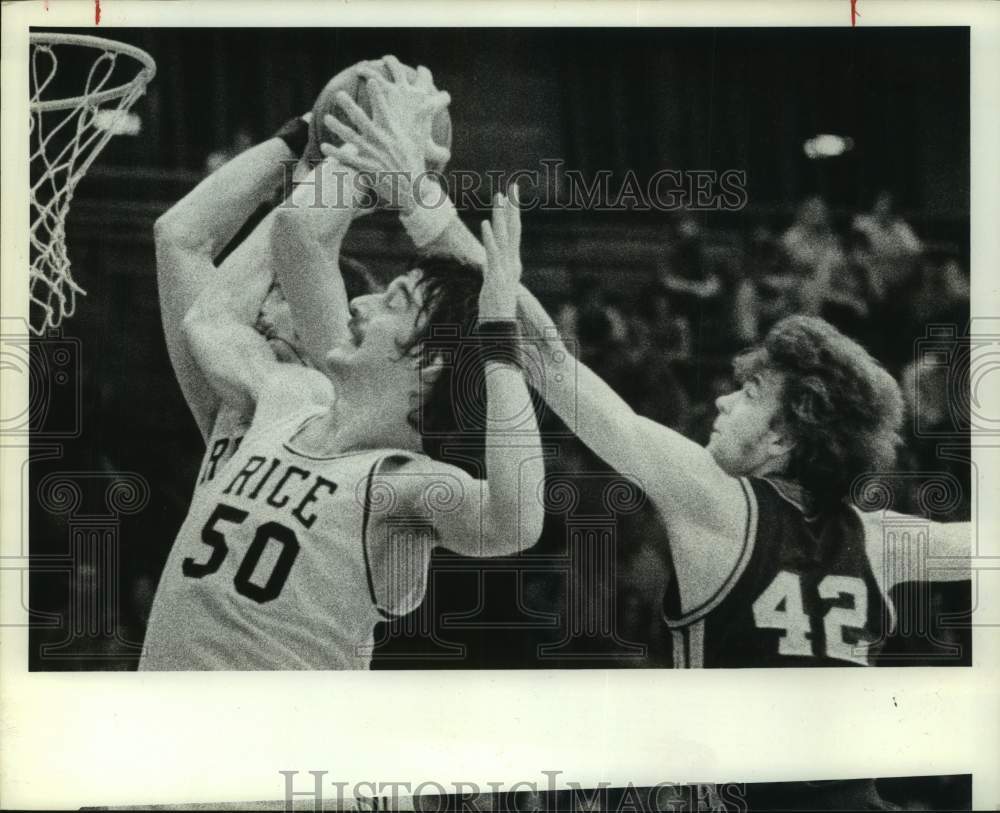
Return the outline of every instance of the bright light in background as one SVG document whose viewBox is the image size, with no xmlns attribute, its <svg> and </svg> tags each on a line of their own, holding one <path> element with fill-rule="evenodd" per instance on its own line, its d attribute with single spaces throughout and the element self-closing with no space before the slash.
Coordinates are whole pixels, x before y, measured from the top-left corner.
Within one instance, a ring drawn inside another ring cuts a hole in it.
<svg viewBox="0 0 1000 813">
<path fill-rule="evenodd" d="M 94 125 L 97 129 L 110 131 L 114 135 L 120 135 L 135 136 L 140 134 L 142 125 L 141 119 L 137 114 L 130 112 L 124 112 L 112 109 L 101 109 L 94 115 Z"/>
<path fill-rule="evenodd" d="M 813 159 L 837 157 L 851 150 L 854 145 L 853 139 L 849 137 L 827 134 L 819 134 L 805 141 L 803 148 L 807 157 Z"/>
</svg>

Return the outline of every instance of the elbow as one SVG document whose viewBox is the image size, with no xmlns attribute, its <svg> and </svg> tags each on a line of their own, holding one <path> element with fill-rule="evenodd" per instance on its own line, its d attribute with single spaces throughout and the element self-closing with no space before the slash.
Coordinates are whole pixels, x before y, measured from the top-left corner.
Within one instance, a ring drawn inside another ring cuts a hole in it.
<svg viewBox="0 0 1000 813">
<path fill-rule="evenodd" d="M 545 467 L 544 458 L 539 448 L 539 453 L 522 464 L 521 476 L 522 484 L 519 490 L 518 502 L 512 515 L 517 517 L 516 528 L 516 540 L 519 551 L 533 547 L 539 540 L 542 534 L 545 518 L 544 484 L 545 478 Z"/>
<path fill-rule="evenodd" d="M 199 225 L 190 222 L 183 209 L 178 205 L 168 210 L 155 220 L 153 227 L 154 243 L 158 254 L 167 251 L 179 251 L 210 255 L 214 254 L 214 243 Z"/>
<path fill-rule="evenodd" d="M 275 268 L 279 272 L 289 266 L 294 267 L 303 262 L 303 248 L 311 240 L 312 236 L 304 226 L 304 218 L 295 216 L 297 210 L 292 208 L 284 208 L 279 206 L 274 211 L 270 235 L 270 241 L 272 250 L 276 259 Z"/>
<path fill-rule="evenodd" d="M 159 244 L 165 241 L 170 224 L 169 212 L 161 215 L 156 219 L 153 226 L 154 242 Z"/>
<path fill-rule="evenodd" d="M 173 264 L 165 261 L 169 258 L 176 257 L 179 250 L 184 248 L 179 226 L 169 210 L 156 220 L 153 227 L 154 244 L 157 257 L 157 264 L 158 272 L 162 276 L 165 268 Z"/>
<path fill-rule="evenodd" d="M 182 333 L 189 346 L 193 346 L 197 344 L 198 337 L 204 332 L 208 319 L 204 307 L 197 300 L 185 314 L 182 321 Z"/>
<path fill-rule="evenodd" d="M 233 321 L 232 315 L 227 313 L 221 305 L 212 298 L 203 295 L 199 296 L 184 315 L 182 323 L 182 331 L 189 344 L 196 343 L 199 338 Z"/>
<path fill-rule="evenodd" d="M 273 210 L 272 233 L 272 239 L 276 241 L 286 241 L 290 243 L 303 239 L 311 233 L 306 224 L 307 218 L 300 211 L 300 207 L 291 205 L 279 205 Z"/>
<path fill-rule="evenodd" d="M 172 237 L 174 232 L 178 230 L 177 225 L 178 218 L 174 207 L 161 214 L 154 222 L 153 228 L 155 243 L 168 242 Z"/>
<path fill-rule="evenodd" d="M 174 207 L 159 216 L 154 223 L 153 230 L 155 245 L 159 248 L 171 246 L 185 247 L 185 234 L 186 230 L 183 225 L 182 218 Z"/>
<path fill-rule="evenodd" d="M 538 510 L 532 510 L 523 512 L 518 524 L 517 543 L 517 552 L 526 550 L 537 544 L 541 537 L 544 523 L 544 511 L 539 505 Z"/>
</svg>

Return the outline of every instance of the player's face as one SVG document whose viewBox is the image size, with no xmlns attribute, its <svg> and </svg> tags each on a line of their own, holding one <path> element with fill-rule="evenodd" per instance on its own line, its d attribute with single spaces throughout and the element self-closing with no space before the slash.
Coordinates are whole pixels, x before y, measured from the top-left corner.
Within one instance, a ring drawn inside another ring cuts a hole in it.
<svg viewBox="0 0 1000 813">
<path fill-rule="evenodd" d="M 423 288 L 418 284 L 421 277 L 420 269 L 415 269 L 396 278 L 383 291 L 356 297 L 350 303 L 351 317 L 348 324 L 350 339 L 346 348 L 338 348 L 329 355 L 328 361 L 335 367 L 345 364 L 353 367 L 405 363 L 410 360 L 400 358 L 400 347 L 408 345 L 412 338 L 423 326 L 419 317 L 423 299 Z"/>
<path fill-rule="evenodd" d="M 771 470 L 774 464 L 787 450 L 784 437 L 775 426 L 775 418 L 779 413 L 782 384 L 781 375 L 765 370 L 748 378 L 739 389 L 716 399 L 718 413 L 707 448 L 721 468 L 731 475 L 761 474 Z"/>
</svg>

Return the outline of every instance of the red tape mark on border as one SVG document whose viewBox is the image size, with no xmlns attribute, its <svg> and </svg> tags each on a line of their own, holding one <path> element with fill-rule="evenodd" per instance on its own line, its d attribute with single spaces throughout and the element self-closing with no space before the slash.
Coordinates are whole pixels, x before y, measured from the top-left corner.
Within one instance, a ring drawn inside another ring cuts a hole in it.
<svg viewBox="0 0 1000 813">
<path fill-rule="evenodd" d="M 861 16 L 857 10 L 857 0 L 851 0 L 851 23 L 852 27 L 856 27 L 856 18 Z"/>
<path fill-rule="evenodd" d="M 100 0 L 95 0 L 95 24 L 100 24 L 101 14 L 101 9 Z M 852 0 L 853 5 L 854 0 Z"/>
</svg>

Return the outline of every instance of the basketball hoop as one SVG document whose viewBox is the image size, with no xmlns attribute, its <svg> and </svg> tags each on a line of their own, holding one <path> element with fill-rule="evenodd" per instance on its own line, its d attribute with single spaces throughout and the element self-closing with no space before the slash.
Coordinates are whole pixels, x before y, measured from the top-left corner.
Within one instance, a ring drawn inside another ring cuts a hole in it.
<svg viewBox="0 0 1000 813">
<path fill-rule="evenodd" d="M 94 36 L 59 33 L 35 33 L 30 35 L 30 129 L 30 328 L 37 336 L 59 325 L 63 318 L 73 315 L 76 295 L 86 293 L 72 278 L 66 247 L 65 222 L 76 186 L 155 74 L 157 65 L 148 53 L 131 45 Z M 87 63 L 82 68 L 74 64 L 72 74 L 59 74 L 60 54 L 68 61 L 78 61 L 83 54 Z M 139 62 L 138 74 L 132 75 L 135 66 L 125 59 L 119 67 L 119 56 Z M 85 48 L 98 52 L 96 58 L 88 56 Z M 125 70 L 131 78 L 122 82 Z"/>
</svg>

